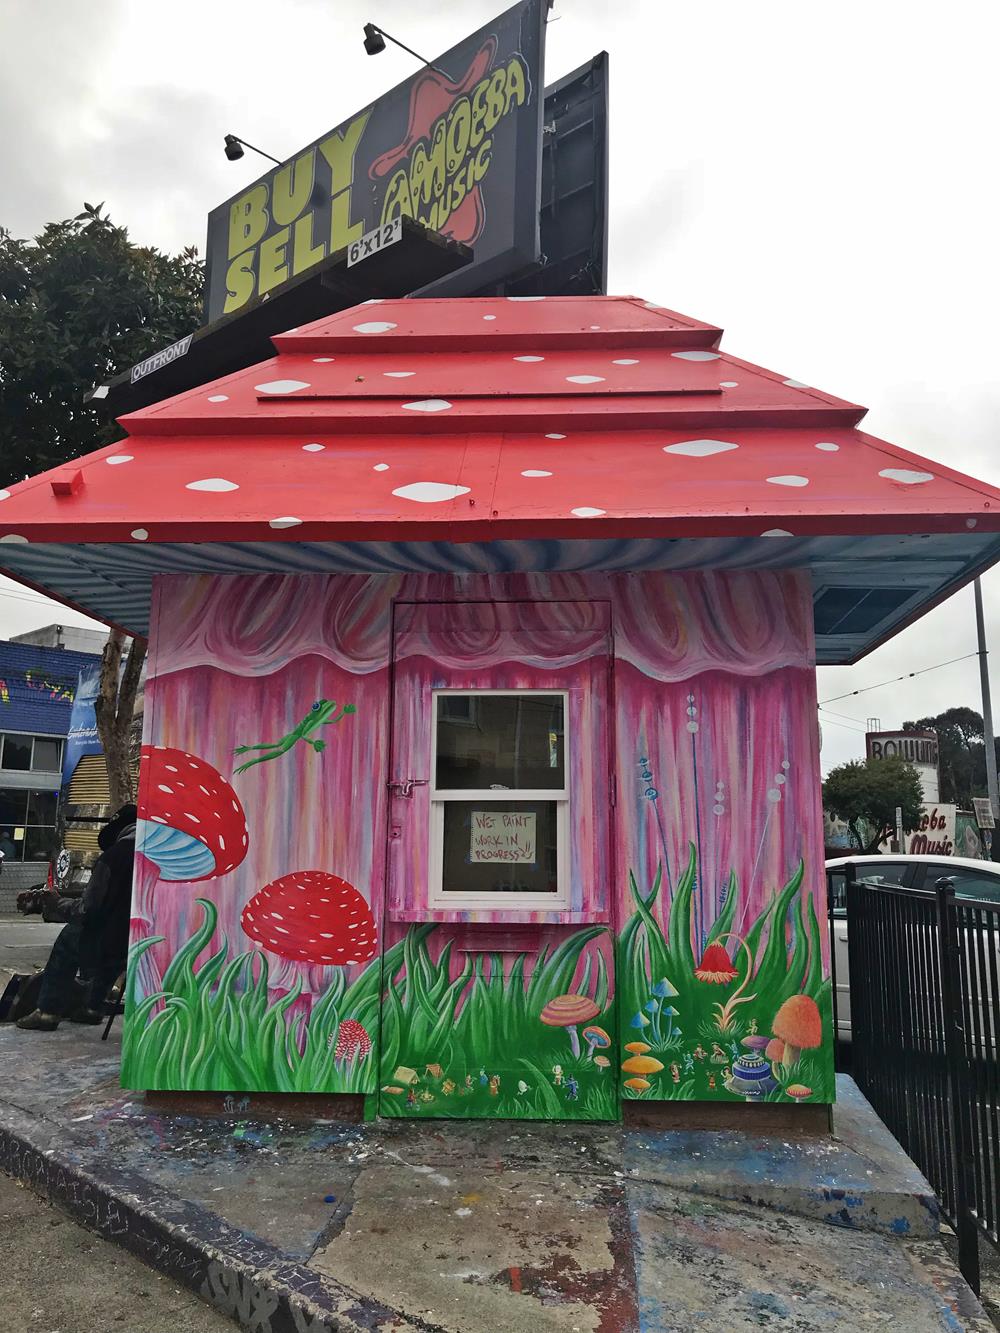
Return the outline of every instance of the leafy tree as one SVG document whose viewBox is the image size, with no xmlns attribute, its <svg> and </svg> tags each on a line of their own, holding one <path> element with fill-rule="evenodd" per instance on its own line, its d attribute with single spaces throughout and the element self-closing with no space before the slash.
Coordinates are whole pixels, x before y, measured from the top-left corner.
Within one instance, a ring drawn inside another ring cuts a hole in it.
<svg viewBox="0 0 1000 1333">
<path fill-rule="evenodd" d="M 201 322 L 203 267 L 192 247 L 175 256 L 131 243 L 126 228 L 114 225 L 99 206 L 89 205 L 74 219 L 49 224 L 34 241 L 19 240 L 0 227 L 0 485 L 17 481 L 109 443 L 122 434 L 101 402 L 84 403 L 85 394 L 144 357 L 193 331 Z"/>
<path fill-rule="evenodd" d="M 83 212 L 73 219 L 49 224 L 34 241 L 17 240 L 0 227 L 0 483 L 17 481 L 108 444 L 122 433 L 100 399 L 86 404 L 84 395 L 147 355 L 193 331 L 201 322 L 203 267 L 192 247 L 175 256 L 132 244 L 124 227 L 115 226 L 98 205 L 85 204 Z M 145 641 L 134 640 L 122 670 L 125 636 L 112 629 L 103 654 L 100 690 L 95 708 L 99 733 L 106 756 L 113 809 L 134 797 L 128 750 L 133 708 L 146 649 Z"/>
<path fill-rule="evenodd" d="M 894 836 L 896 807 L 901 807 L 904 830 L 917 828 L 921 817 L 923 796 L 918 772 L 910 763 L 897 758 L 848 762 L 832 769 L 823 785 L 823 807 L 833 816 L 846 822 L 857 849 L 874 853 L 882 842 Z M 866 844 L 865 831 L 871 835 Z"/>
<path fill-rule="evenodd" d="M 938 737 L 940 788 L 941 803 L 951 803 L 970 810 L 973 796 L 987 795 L 986 760 L 983 719 L 981 714 L 968 707 L 954 707 L 939 714 L 903 723 L 903 731 L 935 731 Z"/>
</svg>

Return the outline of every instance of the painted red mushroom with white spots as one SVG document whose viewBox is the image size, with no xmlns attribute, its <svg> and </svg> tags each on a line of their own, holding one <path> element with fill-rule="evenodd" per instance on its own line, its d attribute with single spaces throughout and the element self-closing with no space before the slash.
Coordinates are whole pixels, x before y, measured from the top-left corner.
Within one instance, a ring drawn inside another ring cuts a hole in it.
<svg viewBox="0 0 1000 1333">
<path fill-rule="evenodd" d="M 378 946 L 377 928 L 369 905 L 357 889 L 339 876 L 320 870 L 304 870 L 287 874 L 266 885 L 246 905 L 240 918 L 244 932 L 270 952 L 293 963 L 342 966 L 367 962 L 376 954 Z"/>
<path fill-rule="evenodd" d="M 143 774 L 138 805 L 139 833 L 138 851 L 157 866 L 159 879 L 176 882 L 196 882 L 228 874 L 244 860 L 250 843 L 244 810 L 230 783 L 206 760 L 179 749 L 145 745 L 141 752 Z"/>
</svg>

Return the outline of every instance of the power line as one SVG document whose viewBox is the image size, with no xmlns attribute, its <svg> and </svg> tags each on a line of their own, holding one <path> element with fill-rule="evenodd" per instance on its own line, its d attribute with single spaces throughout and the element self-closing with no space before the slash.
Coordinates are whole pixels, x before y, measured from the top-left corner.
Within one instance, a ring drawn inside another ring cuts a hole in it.
<svg viewBox="0 0 1000 1333">
<path fill-rule="evenodd" d="M 830 725 L 834 725 L 858 735 L 864 735 L 866 734 L 863 728 L 852 726 L 846 723 L 837 721 L 835 717 L 830 717 L 824 714 L 821 721 Z"/>
<path fill-rule="evenodd" d="M 908 673 L 875 685 L 860 688 L 820 702 L 819 707 L 823 707 L 826 704 L 884 687 L 890 684 L 916 677 L 952 664 L 978 656 L 978 652 L 974 652 L 916 671 Z"/>
</svg>

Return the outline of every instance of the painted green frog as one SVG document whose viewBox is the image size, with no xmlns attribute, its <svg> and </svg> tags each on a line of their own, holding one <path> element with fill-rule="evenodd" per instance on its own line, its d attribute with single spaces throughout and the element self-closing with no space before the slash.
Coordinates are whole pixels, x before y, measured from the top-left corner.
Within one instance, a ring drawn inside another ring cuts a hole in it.
<svg viewBox="0 0 1000 1333">
<path fill-rule="evenodd" d="M 305 718 L 279 741 L 260 745 L 240 746 L 233 751 L 236 756 L 256 751 L 263 752 L 234 769 L 237 775 L 256 765 L 277 758 L 292 749 L 300 740 L 320 754 L 326 747 L 326 741 L 319 739 L 310 739 L 309 734 L 323 726 L 335 723 L 356 712 L 354 704 L 345 705 L 338 714 L 336 702 L 321 699 L 314 702 Z"/>
</svg>

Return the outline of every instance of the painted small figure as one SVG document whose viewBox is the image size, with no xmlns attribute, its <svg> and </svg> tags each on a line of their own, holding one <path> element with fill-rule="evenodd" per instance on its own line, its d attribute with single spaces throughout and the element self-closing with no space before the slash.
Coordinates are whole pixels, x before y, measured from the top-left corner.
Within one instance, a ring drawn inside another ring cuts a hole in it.
<svg viewBox="0 0 1000 1333">
<path fill-rule="evenodd" d="M 563 1079 L 563 1071 L 561 1065 L 557 1064 L 552 1069 L 555 1086 L 557 1087 L 561 1086 Z"/>
<path fill-rule="evenodd" d="M 680 1082 L 680 1069 L 676 1062 L 672 1062 L 669 1067 L 673 1082 L 676 1084 Z"/>
<path fill-rule="evenodd" d="M 738 1059 L 742 1051 L 735 1040 L 730 1043 L 730 1049 L 733 1059 Z"/>
<path fill-rule="evenodd" d="M 489 1084 L 489 1079 L 484 1068 L 481 1068 L 479 1075 L 479 1084 L 481 1087 L 485 1087 Z"/>
<path fill-rule="evenodd" d="M 525 1081 L 519 1080 L 517 1087 L 517 1091 L 519 1095 L 523 1095 L 529 1091 L 529 1087 Z"/>
<path fill-rule="evenodd" d="M 714 1073 L 708 1073 L 708 1088 L 711 1090 L 715 1090 L 716 1086 L 716 1078 Z"/>
<path fill-rule="evenodd" d="M 569 1076 L 566 1080 L 567 1100 L 577 1100 L 579 1088 L 577 1080 L 573 1076 Z"/>
<path fill-rule="evenodd" d="M 683 1066 L 685 1074 L 689 1074 L 694 1071 L 694 1060 L 690 1053 L 684 1054 L 684 1064 Z"/>
<path fill-rule="evenodd" d="M 234 773 L 241 774 L 256 765 L 278 758 L 293 748 L 300 740 L 314 749 L 316 753 L 322 753 L 326 746 L 326 741 L 310 739 L 308 734 L 321 727 L 341 721 L 345 717 L 355 713 L 355 705 L 347 704 L 338 714 L 336 702 L 320 699 L 314 702 L 303 720 L 277 742 L 235 747 L 233 754 L 238 756 L 257 751 L 258 755 L 237 767 Z"/>
<path fill-rule="evenodd" d="M 726 1064 L 728 1057 L 718 1043 L 712 1042 L 711 1062 L 715 1064 Z"/>
<path fill-rule="evenodd" d="M 695 1059 L 702 1061 L 707 1058 L 707 1054 L 699 1042 L 693 1053 Z"/>
<path fill-rule="evenodd" d="M 500 1076 L 495 1074 L 490 1076 L 488 1082 L 490 1096 L 496 1097 L 499 1095 L 500 1083 Z"/>
<path fill-rule="evenodd" d="M 416 1094 L 414 1086 L 410 1085 L 407 1091 L 407 1103 L 408 1107 L 412 1107 L 416 1106 Z"/>
<path fill-rule="evenodd" d="M 444 1096 L 450 1096 L 455 1091 L 456 1085 L 452 1079 L 446 1077 L 442 1084 L 441 1090 Z"/>
<path fill-rule="evenodd" d="M 473 1089 L 473 1080 L 471 1074 L 466 1074 L 462 1091 L 466 1095 L 471 1093 Z"/>
</svg>

